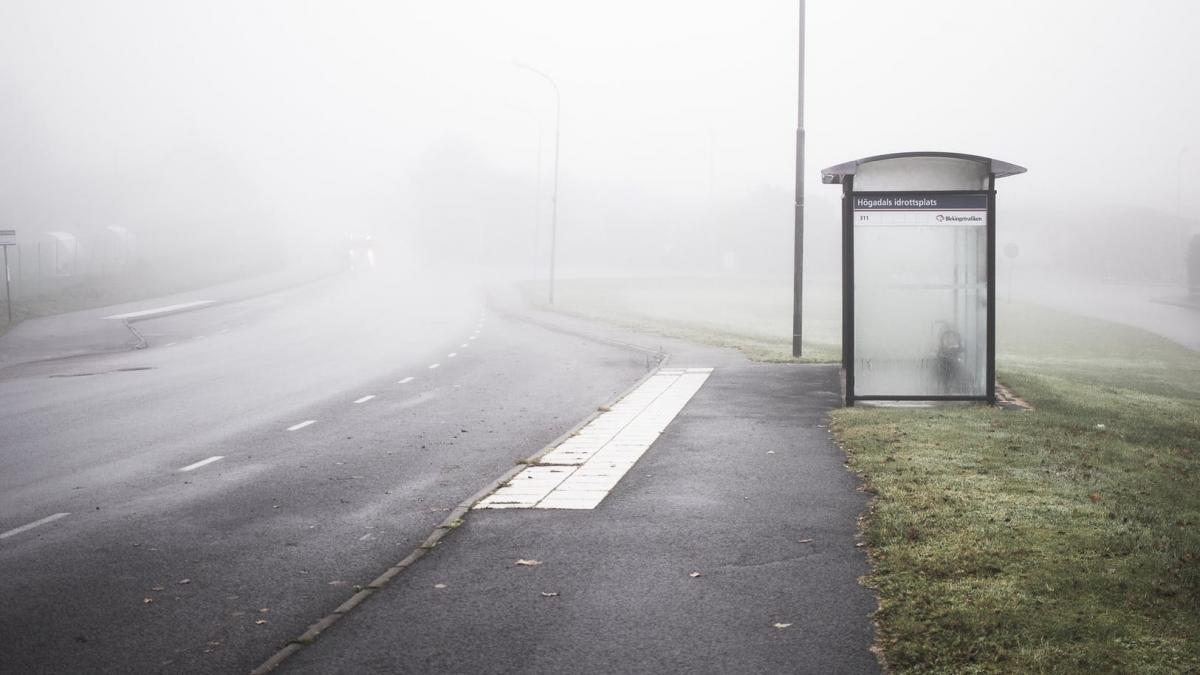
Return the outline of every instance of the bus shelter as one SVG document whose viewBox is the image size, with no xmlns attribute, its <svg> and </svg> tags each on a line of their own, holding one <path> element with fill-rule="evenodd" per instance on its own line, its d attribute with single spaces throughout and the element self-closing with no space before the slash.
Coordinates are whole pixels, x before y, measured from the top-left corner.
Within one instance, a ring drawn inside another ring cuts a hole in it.
<svg viewBox="0 0 1200 675">
<path fill-rule="evenodd" d="M 1026 168 L 986 157 L 946 152 L 912 152 L 872 156 L 822 170 L 823 183 L 842 185 L 843 361 L 847 405 L 870 400 L 905 401 L 969 400 L 995 402 L 996 179 L 1022 173 Z"/>
</svg>

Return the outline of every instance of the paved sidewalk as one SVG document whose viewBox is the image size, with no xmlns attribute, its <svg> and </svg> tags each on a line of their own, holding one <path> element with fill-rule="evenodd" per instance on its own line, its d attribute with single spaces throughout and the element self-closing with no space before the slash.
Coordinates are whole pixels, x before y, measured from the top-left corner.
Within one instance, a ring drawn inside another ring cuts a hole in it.
<svg viewBox="0 0 1200 675">
<path fill-rule="evenodd" d="M 839 404 L 837 367 L 751 364 L 734 352 L 685 345 L 652 337 L 672 354 L 670 367 L 716 367 L 711 376 L 636 465 L 594 510 L 515 509 L 474 511 L 432 551 L 282 665 L 281 672 L 312 673 L 878 673 L 872 652 L 874 596 L 856 581 L 869 570 L 863 551 L 855 546 L 856 520 L 868 503 L 826 429 L 828 411 Z M 545 314 L 540 319 L 559 330 L 596 330 L 594 324 Z M 612 330 L 609 339 L 640 339 Z"/>
</svg>

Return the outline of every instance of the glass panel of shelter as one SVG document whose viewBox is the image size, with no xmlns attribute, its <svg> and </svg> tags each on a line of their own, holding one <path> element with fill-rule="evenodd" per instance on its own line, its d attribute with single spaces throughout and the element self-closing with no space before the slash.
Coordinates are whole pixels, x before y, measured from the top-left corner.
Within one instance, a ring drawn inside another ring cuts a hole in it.
<svg viewBox="0 0 1200 675">
<path fill-rule="evenodd" d="M 936 223 L 931 213 L 889 213 L 860 224 L 856 217 L 854 237 L 855 273 L 855 389 L 857 395 L 932 396 L 982 396 L 986 394 L 987 247 L 986 221 L 954 224 Z"/>
</svg>

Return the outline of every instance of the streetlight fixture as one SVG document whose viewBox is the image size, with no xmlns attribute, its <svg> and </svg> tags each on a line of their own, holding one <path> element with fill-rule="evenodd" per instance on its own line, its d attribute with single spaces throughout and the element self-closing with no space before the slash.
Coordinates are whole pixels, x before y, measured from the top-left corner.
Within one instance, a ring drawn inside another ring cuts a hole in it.
<svg viewBox="0 0 1200 675">
<path fill-rule="evenodd" d="M 556 99 L 555 142 L 554 159 L 554 175 L 552 197 L 552 214 L 550 252 L 550 265 L 548 295 L 548 303 L 554 305 L 555 264 L 556 266 L 556 237 L 559 149 L 561 106 L 560 92 L 557 84 L 554 79 L 544 72 L 521 62 L 513 61 L 514 66 L 531 72 L 546 80 L 553 88 Z"/>
</svg>

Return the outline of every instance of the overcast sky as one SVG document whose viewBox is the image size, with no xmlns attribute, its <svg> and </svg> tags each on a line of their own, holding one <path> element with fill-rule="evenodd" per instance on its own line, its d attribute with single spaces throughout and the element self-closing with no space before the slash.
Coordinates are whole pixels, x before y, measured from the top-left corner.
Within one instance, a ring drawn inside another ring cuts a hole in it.
<svg viewBox="0 0 1200 675">
<path fill-rule="evenodd" d="M 521 61 L 553 75 L 561 90 L 563 196 L 634 186 L 667 202 L 733 198 L 766 185 L 789 189 L 793 179 L 798 35 L 796 2 L 765 0 L 744 3 L 629 0 L 589 3 L 536 0 L 428 2 L 220 2 L 1 0 L 0 16 L 0 147 L 7 151 L 0 177 L 23 186 L 21 199 L 47 184 L 42 199 L 75 200 L 90 189 L 136 191 L 136 186 L 94 187 L 113 176 L 151 172 L 178 153 L 214 153 L 259 195 L 260 207 L 283 219 L 322 221 L 401 200 L 410 174 L 438 148 L 462 147 L 507 172 L 535 174 L 539 129 L 543 139 L 543 172 L 551 168 L 554 93 L 546 82 L 512 64 Z M 819 184 L 819 168 L 866 155 L 914 149 L 950 150 L 992 156 L 1029 167 L 1031 173 L 1000 184 L 1007 204 L 1057 204 L 1082 199 L 1174 210 L 1178 177 L 1184 211 L 1200 209 L 1200 42 L 1200 9 L 1188 1 L 1112 2 L 815 0 L 808 3 L 807 174 L 810 198 L 838 190 Z"/>
</svg>

